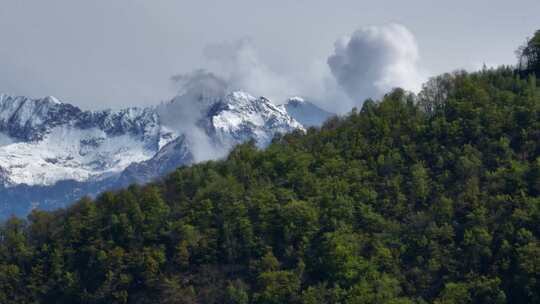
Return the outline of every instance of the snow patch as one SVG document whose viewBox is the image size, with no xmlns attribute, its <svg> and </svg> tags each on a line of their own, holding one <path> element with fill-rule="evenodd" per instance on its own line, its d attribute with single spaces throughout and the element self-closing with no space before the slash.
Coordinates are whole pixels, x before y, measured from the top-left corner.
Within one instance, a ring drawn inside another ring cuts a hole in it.
<svg viewBox="0 0 540 304">
<path fill-rule="evenodd" d="M 11 182 L 15 184 L 40 185 L 51 185 L 62 180 L 69 180 L 83 181 L 114 173 L 119 173 L 131 163 L 143 161 L 152 157 L 156 152 L 147 149 L 143 142 L 130 135 L 107 137 L 103 131 L 96 128 L 82 130 L 72 127 L 56 127 L 43 140 L 35 142 L 23 142 L 13 143 L 0 147 L 0 162 L 3 168 L 8 171 Z"/>
</svg>

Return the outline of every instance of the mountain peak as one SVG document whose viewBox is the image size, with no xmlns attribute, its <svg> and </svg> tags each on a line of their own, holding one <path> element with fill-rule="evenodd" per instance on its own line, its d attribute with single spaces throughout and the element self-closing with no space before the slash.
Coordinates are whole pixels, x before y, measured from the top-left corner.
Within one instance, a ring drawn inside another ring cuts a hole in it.
<svg viewBox="0 0 540 304">
<path fill-rule="evenodd" d="M 227 94 L 223 100 L 217 103 L 209 109 L 205 123 L 219 142 L 223 144 L 228 145 L 245 141 L 249 139 L 254 139 L 260 147 L 269 143 L 275 133 L 286 133 L 296 129 L 304 129 L 303 126 L 294 119 L 286 112 L 284 108 L 277 106 L 268 99 L 264 97 L 257 98 L 243 91 L 237 91 Z"/>
</svg>

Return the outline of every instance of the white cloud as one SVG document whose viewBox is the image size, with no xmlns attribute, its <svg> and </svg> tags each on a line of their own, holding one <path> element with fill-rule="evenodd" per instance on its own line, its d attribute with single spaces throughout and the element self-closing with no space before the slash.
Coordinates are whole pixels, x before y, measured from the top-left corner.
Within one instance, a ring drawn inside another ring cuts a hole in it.
<svg viewBox="0 0 540 304">
<path fill-rule="evenodd" d="M 212 70 L 216 72 L 227 80 L 230 89 L 235 90 L 243 90 L 255 95 L 259 95 L 264 96 L 278 103 L 283 101 L 289 95 L 296 91 L 292 88 L 291 81 L 288 81 L 286 76 L 277 74 L 267 65 L 262 61 L 253 43 L 250 39 L 245 38 L 237 41 L 210 45 L 205 48 L 205 56 L 213 63 Z"/>
<path fill-rule="evenodd" d="M 205 70 L 196 70 L 190 73 L 173 76 L 172 79 L 178 89 L 177 96 L 169 102 L 162 103 L 158 107 L 159 114 L 162 121 L 163 125 L 172 130 L 178 134 L 184 134 L 192 149 L 194 157 L 197 162 L 212 159 L 216 159 L 225 156 L 228 151 L 227 147 L 222 147 L 214 144 L 212 140 L 198 124 L 199 120 L 205 115 L 209 105 L 225 95 L 229 89 L 227 81 L 221 77 Z"/>
<path fill-rule="evenodd" d="M 403 25 L 393 23 L 381 26 L 370 26 L 355 31 L 351 36 L 342 38 L 336 41 L 334 47 L 334 53 L 328 57 L 327 63 L 337 83 L 344 91 L 351 100 L 352 105 L 359 105 L 367 98 L 378 98 L 393 88 L 398 87 L 413 91 L 418 91 L 425 79 L 418 65 L 419 55 L 417 43 L 413 34 Z"/>
</svg>

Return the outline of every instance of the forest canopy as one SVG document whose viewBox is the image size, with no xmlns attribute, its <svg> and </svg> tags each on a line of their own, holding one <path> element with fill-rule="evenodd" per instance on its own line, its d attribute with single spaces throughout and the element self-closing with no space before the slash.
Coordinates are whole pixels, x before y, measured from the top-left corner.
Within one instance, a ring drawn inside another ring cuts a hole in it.
<svg viewBox="0 0 540 304">
<path fill-rule="evenodd" d="M 236 147 L 226 159 L 180 168 L 157 183 L 104 193 L 94 200 L 84 198 L 69 208 L 52 212 L 34 211 L 26 220 L 11 218 L 0 230 L 0 303 L 424 303 L 539 303 L 540 299 L 540 91 L 534 73 L 524 76 L 510 66 L 473 73 L 457 72 L 430 79 L 418 97 L 398 88 L 377 101 L 369 100 L 346 116 L 330 119 L 321 128 L 277 136 L 268 148 L 260 150 L 251 142 Z"/>
</svg>

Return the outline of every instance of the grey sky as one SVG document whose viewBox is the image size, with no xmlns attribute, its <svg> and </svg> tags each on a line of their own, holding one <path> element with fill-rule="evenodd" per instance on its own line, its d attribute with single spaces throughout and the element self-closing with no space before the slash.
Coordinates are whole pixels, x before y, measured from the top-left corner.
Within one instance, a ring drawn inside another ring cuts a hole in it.
<svg viewBox="0 0 540 304">
<path fill-rule="evenodd" d="M 311 78 L 322 69 L 327 69 L 326 60 L 333 53 L 336 40 L 366 26 L 395 22 L 403 25 L 415 36 L 419 52 L 418 65 L 430 75 L 462 68 L 472 69 L 485 63 L 489 65 L 514 64 L 514 49 L 540 26 L 540 0 L 475 0 L 436 1 L 431 0 L 385 1 L 328 1 L 284 0 L 262 1 L 232 0 L 228 1 L 136 0 L 0 0 L 0 91 L 11 94 L 37 96 L 53 95 L 86 108 L 115 107 L 155 103 L 170 98 L 174 92 L 169 77 L 201 68 L 219 69 L 218 65 L 204 54 L 209 45 L 232 43 L 248 37 L 256 49 L 257 57 L 272 73 L 298 79 Z"/>
</svg>

